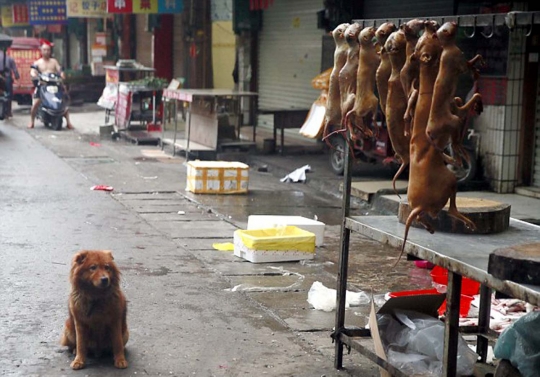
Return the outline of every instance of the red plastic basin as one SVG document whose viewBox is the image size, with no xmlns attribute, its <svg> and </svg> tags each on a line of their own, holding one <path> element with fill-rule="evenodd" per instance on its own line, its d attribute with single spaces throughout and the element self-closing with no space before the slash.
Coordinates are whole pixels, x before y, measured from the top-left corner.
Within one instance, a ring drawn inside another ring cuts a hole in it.
<svg viewBox="0 0 540 377">
<path fill-rule="evenodd" d="M 436 289 L 432 288 L 434 289 L 416 290 L 392 292 L 389 293 L 389 297 L 398 297 L 416 295 L 430 295 L 439 293 Z M 467 317 L 473 298 L 472 296 L 462 294 L 460 300 L 460 309 L 459 311 L 460 317 Z M 440 316 L 444 315 L 446 310 L 446 301 L 445 299 L 440 307 L 439 306 L 438 313 Z"/>
<path fill-rule="evenodd" d="M 461 294 L 471 296 L 478 294 L 480 287 L 480 283 L 465 277 L 462 280 Z M 442 285 L 447 286 L 448 282 L 448 270 L 445 269 L 439 266 L 435 266 L 430 273 L 432 277 L 433 282 Z"/>
<path fill-rule="evenodd" d="M 462 294 L 460 298 L 460 306 L 459 315 L 464 318 L 467 317 L 470 309 L 471 303 L 473 301 L 474 297 Z M 439 315 L 441 316 L 445 314 L 446 310 L 446 299 L 438 310 Z"/>
</svg>

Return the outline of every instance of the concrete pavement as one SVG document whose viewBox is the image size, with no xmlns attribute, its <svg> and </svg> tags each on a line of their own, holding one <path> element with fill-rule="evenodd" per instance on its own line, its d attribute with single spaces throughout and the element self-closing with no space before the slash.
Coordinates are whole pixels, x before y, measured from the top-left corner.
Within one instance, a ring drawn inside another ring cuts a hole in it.
<svg viewBox="0 0 540 377">
<path fill-rule="evenodd" d="M 377 368 L 354 354 L 345 357 L 346 372 L 333 369 L 333 347 L 330 337 L 334 313 L 316 312 L 307 305 L 307 291 L 313 281 L 318 280 L 329 286 L 335 286 L 334 264 L 324 257 L 326 250 L 310 263 L 295 263 L 254 265 L 212 248 L 212 242 L 229 240 L 238 226 L 230 215 L 223 215 L 184 193 L 185 171 L 182 158 L 162 155 L 155 148 L 99 139 L 98 135 L 81 132 L 81 123 L 100 125 L 95 112 L 72 114 L 77 131 L 53 132 L 38 125 L 32 130 L 26 130 L 27 118 L 19 111 L 14 119 L 0 124 L 0 185 L 2 192 L 0 220 L 3 251 L 0 255 L 0 298 L 2 302 L 0 334 L 2 338 L 0 368 L 5 375 L 34 376 L 109 376 L 124 375 L 223 376 L 242 375 L 307 376 L 378 375 Z M 72 356 L 59 346 L 58 341 L 67 312 L 69 266 L 73 253 L 84 248 L 111 249 L 123 274 L 123 288 L 129 300 L 128 324 L 131 332 L 127 356 L 130 367 L 124 371 L 115 370 L 110 359 L 92 359 L 84 372 L 72 372 L 69 367 Z M 305 205 L 299 208 L 302 214 L 316 206 L 339 213 L 339 207 L 331 200 L 308 195 L 289 185 L 283 192 L 292 199 L 305 197 Z M 261 198 L 281 185 L 264 174 L 252 176 L 253 189 Z M 115 189 L 113 194 L 89 189 L 96 184 L 112 185 Z M 364 319 L 359 310 L 350 312 L 350 319 L 361 325 Z M 244 195 L 247 207 L 253 199 Z"/>
<path fill-rule="evenodd" d="M 97 360 L 84 374 L 93 375 L 139 374 L 214 375 L 264 374 L 282 376 L 348 375 L 377 376 L 378 370 L 354 352 L 345 359 L 346 372 L 333 371 L 333 347 L 329 335 L 334 324 L 334 312 L 328 313 L 312 310 L 306 300 L 309 289 L 314 280 L 335 288 L 339 248 L 339 225 L 341 221 L 341 202 L 338 198 L 341 179 L 330 173 L 325 155 L 311 154 L 288 156 L 253 156 L 250 160 L 250 194 L 231 196 L 195 195 L 185 192 L 186 171 L 184 159 L 154 146 L 138 146 L 99 137 L 98 133 L 104 117 L 102 111 L 88 104 L 71 113 L 77 131 L 52 132 L 38 125 L 35 130 L 26 130 L 26 109 L 18 109 L 13 120 L 0 125 L 3 160 L 0 176 L 7 205 L 2 218 L 14 218 L 14 222 L 2 221 L 2 229 L 17 236 L 7 243 L 9 252 L 19 253 L 21 243 L 30 250 L 58 249 L 60 267 L 46 272 L 47 278 L 62 286 L 65 292 L 46 299 L 43 307 L 52 307 L 52 325 L 43 319 L 37 322 L 48 330 L 49 337 L 44 340 L 42 334 L 30 337 L 23 349 L 45 340 L 46 345 L 32 351 L 43 355 L 56 354 L 45 363 L 29 355 L 34 369 L 20 369 L 14 366 L 24 353 L 20 347 L 12 347 L 7 371 L 15 375 L 69 375 L 69 356 L 60 350 L 55 341 L 64 317 L 69 256 L 79 248 L 99 247 L 113 249 L 127 282 L 126 292 L 130 300 L 130 322 L 135 329 L 128 345 L 128 361 L 135 360 L 127 372 L 116 371 L 108 361 Z M 248 214 L 291 214 L 318 218 L 328 224 L 324 247 L 318 248 L 315 260 L 304 263 L 283 263 L 254 265 L 212 248 L 212 243 L 230 241 L 235 229 L 245 228 Z M 428 271 L 415 268 L 411 262 L 402 261 L 395 270 L 390 270 L 398 251 L 353 233 L 348 289 L 372 292 L 376 295 L 391 291 L 430 287 Z M 20 201 L 18 187 L 29 183 L 30 198 L 39 193 L 40 206 L 34 208 L 41 216 L 26 223 L 33 212 L 31 203 L 25 203 L 22 216 L 13 217 L 10 203 Z M 282 184 L 278 178 L 308 162 L 312 167 L 307 184 Z M 384 179 L 392 173 L 376 166 L 359 166 L 354 180 Z M 367 306 L 347 310 L 347 324 L 363 326 L 366 320 Z M 353 214 L 381 213 L 390 209 L 387 205 L 378 211 L 360 200 L 353 205 Z M 540 201 L 530 198 L 522 207 L 524 217 L 529 216 Z M 88 190 L 93 184 L 106 184 L 115 187 L 113 194 Z M 44 287 L 27 287 L 23 294 L 42 295 Z M 36 315 L 28 303 L 20 309 L 28 319 Z M 47 198 L 63 196 L 70 199 L 61 205 Z M 30 270 L 20 278 L 38 282 Z M 17 308 L 4 324 L 16 323 Z M 27 230 L 37 232 L 26 246 Z M 12 282 L 11 270 L 7 270 L 5 282 Z M 256 171 L 267 164 L 268 173 Z M 171 347 L 180 354 L 167 352 Z M 49 172 L 49 165 L 59 166 Z M 251 358 L 259 360 L 249 366 Z M 48 240 L 42 247 L 41 238 Z"/>
</svg>

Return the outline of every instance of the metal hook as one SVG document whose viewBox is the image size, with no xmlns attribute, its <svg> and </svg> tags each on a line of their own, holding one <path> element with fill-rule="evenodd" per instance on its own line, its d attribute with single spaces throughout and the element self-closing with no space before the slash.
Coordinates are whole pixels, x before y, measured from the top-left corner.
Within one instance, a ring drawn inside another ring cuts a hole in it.
<svg viewBox="0 0 540 377">
<path fill-rule="evenodd" d="M 529 37 L 532 33 L 534 21 L 534 14 L 535 13 L 531 14 L 531 20 L 527 33 L 524 35 L 527 37 Z"/>
<path fill-rule="evenodd" d="M 470 35 L 465 32 L 465 29 L 464 31 L 464 35 L 468 38 L 473 38 L 475 36 L 476 30 L 476 24 L 477 20 L 476 16 L 474 16 L 473 21 L 473 31 Z"/>
<path fill-rule="evenodd" d="M 495 15 L 493 15 L 492 18 L 491 28 L 491 32 L 488 34 L 486 34 L 483 32 L 482 31 L 480 32 L 484 37 L 489 39 L 489 38 L 493 37 L 495 28 Z"/>
</svg>

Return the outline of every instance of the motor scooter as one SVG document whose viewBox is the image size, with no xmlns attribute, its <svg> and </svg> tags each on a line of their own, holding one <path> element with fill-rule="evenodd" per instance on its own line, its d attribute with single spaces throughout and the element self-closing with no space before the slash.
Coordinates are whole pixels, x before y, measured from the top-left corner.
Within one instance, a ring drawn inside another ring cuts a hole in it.
<svg viewBox="0 0 540 377">
<path fill-rule="evenodd" d="M 12 38 L 9 36 L 4 34 L 0 34 L 0 49 L 2 52 L 2 67 L 4 67 L 4 71 L 0 73 L 0 120 L 4 120 L 8 114 L 8 106 L 10 99 L 8 92 L 9 88 L 8 89 L 6 77 L 9 71 L 6 68 L 6 52 L 8 48 L 12 45 Z"/>
<path fill-rule="evenodd" d="M 42 73 L 36 66 L 32 65 L 31 68 L 35 69 L 38 73 L 37 86 L 38 95 L 41 103 L 37 113 L 37 118 L 41 120 L 46 127 L 59 131 L 62 129 L 63 117 L 67 110 L 66 96 L 65 89 L 60 76 L 55 73 Z"/>
</svg>

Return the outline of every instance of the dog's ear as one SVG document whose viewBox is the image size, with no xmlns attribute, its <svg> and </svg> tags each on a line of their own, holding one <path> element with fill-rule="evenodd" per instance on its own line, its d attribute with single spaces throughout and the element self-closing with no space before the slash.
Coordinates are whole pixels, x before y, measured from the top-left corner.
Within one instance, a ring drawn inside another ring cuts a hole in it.
<svg viewBox="0 0 540 377">
<path fill-rule="evenodd" d="M 86 258 L 88 254 L 88 251 L 81 251 L 74 256 L 73 260 L 73 264 L 82 264 Z"/>
<path fill-rule="evenodd" d="M 111 260 L 114 260 L 114 258 L 112 254 L 112 251 L 110 250 L 103 250 L 103 253 L 110 257 Z"/>
</svg>

